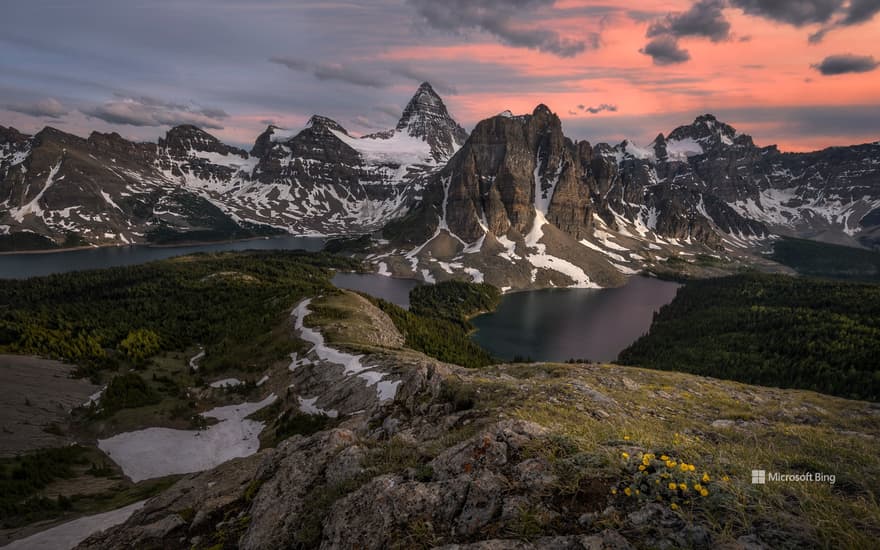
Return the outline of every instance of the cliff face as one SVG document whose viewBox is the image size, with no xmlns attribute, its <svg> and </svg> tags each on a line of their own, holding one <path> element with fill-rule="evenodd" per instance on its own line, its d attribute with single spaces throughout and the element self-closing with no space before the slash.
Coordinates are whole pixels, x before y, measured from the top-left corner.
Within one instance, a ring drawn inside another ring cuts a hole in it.
<svg viewBox="0 0 880 550">
<path fill-rule="evenodd" d="M 402 340 L 383 313 L 351 294 L 312 300 L 314 309 L 341 308 L 311 329 L 308 315 L 300 332 L 321 331 L 325 344 L 343 355 L 311 352 L 297 359 L 288 394 L 280 400 L 283 412 L 302 408 L 301 395 L 318 395 L 309 405 L 333 413 L 324 429 L 296 434 L 253 455 L 183 479 L 139 510 L 125 524 L 87 539 L 79 549 L 138 547 L 185 548 L 435 548 L 480 550 L 510 548 L 737 548 L 814 547 L 846 540 L 858 548 L 870 546 L 876 507 L 859 496 L 871 489 L 877 470 L 873 449 L 879 412 L 868 404 L 804 392 L 757 387 L 683 374 L 595 364 L 501 365 L 475 370 L 444 364 L 400 347 Z M 811 468 L 839 475 L 847 490 L 772 484 L 755 489 L 750 480 L 752 467 L 791 463 L 808 459 Z M 380 379 L 396 388 L 391 399 L 368 377 L 362 377 L 344 354 L 358 354 L 358 365 L 385 374 Z M 855 458 L 844 466 L 838 460 L 840 449 L 849 449 Z M 771 448 L 754 448 L 754 438 L 776 442 Z"/>
<path fill-rule="evenodd" d="M 495 236 L 503 236 L 511 229 L 523 235 L 529 232 L 535 217 L 534 205 L 542 208 L 547 220 L 577 238 L 589 231 L 591 218 L 589 185 L 585 185 L 585 173 L 574 145 L 563 136 L 560 119 L 542 104 L 530 116 L 497 116 L 479 123 L 462 149 L 435 178 L 446 190 L 445 204 L 436 205 L 436 210 L 445 210 L 446 222 L 451 232 L 470 243 L 484 234 L 486 229 Z"/>
</svg>

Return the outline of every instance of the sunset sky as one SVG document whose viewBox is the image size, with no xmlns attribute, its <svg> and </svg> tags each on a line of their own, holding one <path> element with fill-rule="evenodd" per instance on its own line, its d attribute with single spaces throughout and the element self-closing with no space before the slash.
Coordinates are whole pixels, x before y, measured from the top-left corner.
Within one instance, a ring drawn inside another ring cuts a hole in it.
<svg viewBox="0 0 880 550">
<path fill-rule="evenodd" d="M 733 0 L 612 2 L 608 0 L 378 0 L 374 1 L 216 0 L 30 0 L 4 3 L 0 23 L 0 124 L 33 133 L 48 124 L 84 136 L 92 130 L 116 131 L 128 138 L 153 140 L 175 123 L 196 123 L 229 143 L 249 145 L 268 123 L 290 128 L 301 127 L 313 112 L 329 116 L 356 134 L 392 127 L 421 80 L 430 81 L 465 128 L 506 109 L 523 114 L 543 102 L 561 116 L 566 134 L 575 139 L 616 142 L 627 137 L 642 145 L 708 111 L 753 137 L 759 145 L 777 143 L 783 150 L 796 151 L 880 140 L 880 0 Z"/>
</svg>

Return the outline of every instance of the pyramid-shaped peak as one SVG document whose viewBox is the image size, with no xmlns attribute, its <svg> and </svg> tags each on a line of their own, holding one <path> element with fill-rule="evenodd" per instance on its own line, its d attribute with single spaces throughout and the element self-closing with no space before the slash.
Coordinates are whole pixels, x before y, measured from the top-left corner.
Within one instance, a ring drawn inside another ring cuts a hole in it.
<svg viewBox="0 0 880 550">
<path fill-rule="evenodd" d="M 415 124 L 426 117 L 452 120 L 445 105 L 440 97 L 428 82 L 423 82 L 409 101 L 397 125 L 397 130 L 402 130 Z"/>
<path fill-rule="evenodd" d="M 450 115 L 443 101 L 428 82 L 423 82 L 409 101 L 396 127 L 396 131 L 401 132 L 424 140 L 430 144 L 432 151 L 432 156 L 438 161 L 447 159 L 462 145 L 467 138 L 467 133 Z"/>
<path fill-rule="evenodd" d="M 422 94 L 426 94 L 434 96 L 438 98 L 440 97 L 429 82 L 425 81 L 426 82 L 422 82 L 417 90 L 416 95 Z"/>
</svg>

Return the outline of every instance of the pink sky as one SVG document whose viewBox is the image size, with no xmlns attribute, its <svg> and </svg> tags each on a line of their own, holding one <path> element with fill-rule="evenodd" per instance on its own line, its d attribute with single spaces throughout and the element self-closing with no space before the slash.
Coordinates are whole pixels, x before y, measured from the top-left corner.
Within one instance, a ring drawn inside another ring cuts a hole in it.
<svg viewBox="0 0 880 550">
<path fill-rule="evenodd" d="M 880 18 L 858 26 L 835 29 L 819 44 L 807 44 L 807 34 L 819 25 L 799 28 L 747 15 L 736 9 L 725 9 L 725 14 L 732 25 L 734 40 L 715 43 L 703 38 L 681 38 L 681 46 L 690 51 L 691 60 L 680 65 L 656 66 L 638 49 L 644 45 L 648 22 L 638 22 L 621 14 L 602 24 L 602 47 L 566 59 L 549 53 L 506 46 L 491 40 L 477 43 L 393 48 L 383 55 L 390 60 L 429 64 L 438 60 L 480 62 L 502 65 L 518 75 L 558 77 L 560 83 L 551 89 L 498 89 L 468 93 L 466 83 L 461 94 L 446 99 L 456 116 L 464 120 L 477 120 L 507 108 L 516 113 L 530 112 L 538 103 L 545 103 L 567 123 L 588 123 L 601 116 L 605 127 L 621 116 L 647 116 L 681 112 L 709 112 L 760 107 L 880 106 L 880 71 L 824 76 L 810 66 L 839 53 L 866 54 L 880 53 Z M 787 134 L 778 122 L 727 118 L 726 122 L 755 137 L 758 143 L 776 143 L 785 151 L 801 151 L 859 142 L 868 136 L 835 132 L 805 135 Z M 553 20 L 550 26 L 575 39 L 583 29 L 598 29 L 601 22 L 589 17 L 569 17 Z M 639 10 L 676 12 L 687 9 L 692 2 L 646 1 L 638 3 Z M 578 104 L 594 105 L 613 102 L 619 111 L 594 114 L 572 113 Z M 557 8 L 596 4 L 588 1 L 568 0 L 556 3 Z M 645 83 L 679 78 L 696 80 L 682 84 L 654 85 Z M 648 128 L 652 134 L 669 132 L 672 128 Z M 571 79 L 586 69 L 593 75 L 580 79 Z M 879 127 L 869 140 L 880 139 Z"/>
</svg>

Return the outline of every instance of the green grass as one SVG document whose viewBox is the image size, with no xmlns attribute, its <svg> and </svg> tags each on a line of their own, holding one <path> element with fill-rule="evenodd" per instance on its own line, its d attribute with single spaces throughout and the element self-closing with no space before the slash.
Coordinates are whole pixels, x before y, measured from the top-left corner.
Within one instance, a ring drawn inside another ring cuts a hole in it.
<svg viewBox="0 0 880 550">
<path fill-rule="evenodd" d="M 621 515 L 601 518 L 596 527 L 620 528 L 627 513 L 641 506 L 641 495 L 624 496 L 623 488 L 631 486 L 642 453 L 664 454 L 695 466 L 697 479 L 708 473 L 710 495 L 694 498 L 691 479 L 688 496 L 677 501 L 678 515 L 709 527 L 721 542 L 731 542 L 746 533 L 757 533 L 774 547 L 793 542 L 804 547 L 870 548 L 880 529 L 880 459 L 872 442 L 880 431 L 880 420 L 868 404 L 800 391 L 768 389 L 678 373 L 613 366 L 554 366 L 554 377 L 533 377 L 534 365 L 488 367 L 485 375 L 512 374 L 513 380 L 481 376 L 478 407 L 492 407 L 516 418 L 535 422 L 550 430 L 550 436 L 526 450 L 526 456 L 541 456 L 552 464 L 558 478 L 552 501 L 569 506 L 590 501 L 601 507 L 612 503 Z M 817 471 L 836 475 L 836 484 L 781 483 L 753 486 L 749 475 L 753 468 L 786 473 Z M 532 537 L 542 534 L 531 520 L 537 510 L 528 508 L 514 525 L 517 536 Z M 750 418 L 740 425 L 712 425 L 715 420 L 744 413 Z M 602 395 L 601 402 L 583 391 L 584 386 Z M 666 495 L 661 502 L 670 507 L 673 501 Z"/>
</svg>

